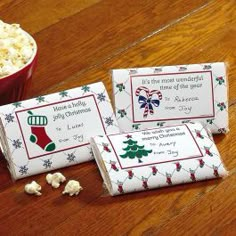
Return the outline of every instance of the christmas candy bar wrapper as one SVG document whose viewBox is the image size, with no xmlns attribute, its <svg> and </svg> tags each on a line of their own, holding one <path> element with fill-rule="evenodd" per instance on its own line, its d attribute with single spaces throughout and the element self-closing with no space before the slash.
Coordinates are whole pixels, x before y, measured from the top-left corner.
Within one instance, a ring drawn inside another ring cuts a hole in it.
<svg viewBox="0 0 236 236">
<path fill-rule="evenodd" d="M 227 87 L 226 68 L 225 64 L 221 62 L 216 63 L 183 65 L 142 68 L 124 69 L 118 69 L 112 70 L 113 89 L 116 111 L 117 120 L 121 130 L 126 132 L 148 128 L 192 122 L 201 122 L 203 126 L 209 128 L 212 133 L 224 133 L 228 132 L 228 102 Z"/>
<path fill-rule="evenodd" d="M 188 183 L 226 176 L 227 172 L 224 167 L 216 146 L 207 132 L 200 123 L 189 123 L 175 126 L 171 126 L 160 128 L 147 129 L 142 131 L 138 131 L 120 134 L 98 136 L 90 139 L 95 158 L 107 189 L 111 195 L 116 195 L 180 184 Z"/>
<path fill-rule="evenodd" d="M 32 175 L 88 161 L 93 159 L 91 148 L 89 142 L 90 137 L 96 135 L 117 133 L 119 130 L 112 108 L 109 98 L 103 83 L 99 82 L 94 84 L 88 85 L 65 91 L 44 96 L 40 96 L 36 98 L 0 107 L 0 133 L 2 150 L 9 164 L 9 168 L 12 175 L 13 179 L 18 179 Z"/>
</svg>

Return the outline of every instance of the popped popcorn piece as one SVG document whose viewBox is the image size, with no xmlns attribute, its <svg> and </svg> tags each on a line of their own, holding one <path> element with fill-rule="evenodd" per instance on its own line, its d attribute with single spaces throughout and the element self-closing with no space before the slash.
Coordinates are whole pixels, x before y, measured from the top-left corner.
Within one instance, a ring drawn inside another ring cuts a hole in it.
<svg viewBox="0 0 236 236">
<path fill-rule="evenodd" d="M 25 192 L 32 195 L 40 196 L 43 194 L 39 191 L 41 191 L 41 187 L 37 182 L 33 181 L 30 183 L 25 185 Z"/>
<path fill-rule="evenodd" d="M 36 46 L 34 41 L 26 32 L 21 29 L 19 24 L 7 24 L 0 20 L 0 79 L 5 76 L 9 75 L 17 71 L 30 61 L 36 49 Z"/>
<path fill-rule="evenodd" d="M 77 195 L 79 194 L 82 189 L 83 191 L 83 189 L 78 181 L 72 180 L 70 180 L 66 185 L 64 191 L 63 190 L 62 194 L 69 194 L 69 196 Z"/>
<path fill-rule="evenodd" d="M 59 184 L 62 183 L 66 181 L 66 179 L 63 174 L 62 174 L 58 172 L 57 173 L 51 174 L 47 174 L 46 179 L 46 180 L 49 185 L 50 183 L 53 188 L 57 188 L 61 185 Z"/>
</svg>

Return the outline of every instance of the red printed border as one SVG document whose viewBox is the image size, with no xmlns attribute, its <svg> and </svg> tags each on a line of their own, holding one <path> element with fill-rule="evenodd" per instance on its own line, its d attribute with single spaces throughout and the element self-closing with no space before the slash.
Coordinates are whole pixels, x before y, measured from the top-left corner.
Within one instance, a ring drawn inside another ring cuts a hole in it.
<svg viewBox="0 0 236 236">
<path fill-rule="evenodd" d="M 132 122 L 135 123 L 139 123 L 159 121 L 177 120 L 192 119 L 211 118 L 215 117 L 214 98 L 213 79 L 212 75 L 212 71 L 195 71 L 191 72 L 184 72 L 174 73 L 156 74 L 136 75 L 130 76 L 131 95 L 132 118 Z M 213 115 L 205 115 L 190 117 L 180 117 L 172 118 L 154 119 L 136 120 L 134 118 L 134 108 L 133 93 L 132 78 L 138 77 L 151 76 L 160 76 L 167 75 L 186 74 L 194 74 L 197 73 L 210 73 L 211 77 L 211 81 L 212 101 L 212 105 Z"/>
<path fill-rule="evenodd" d="M 154 165 L 167 163 L 172 162 L 180 161 L 185 160 L 198 158 L 203 157 L 203 154 L 197 142 L 192 133 L 187 125 L 180 125 L 176 126 L 167 126 L 163 128 L 164 127 L 159 128 L 145 129 L 146 130 L 138 131 L 128 132 L 120 134 L 112 134 L 108 136 L 107 137 L 112 148 L 114 153 L 115 153 L 116 158 L 119 164 L 121 169 L 125 169 L 136 168 L 145 166 L 149 166 Z M 171 160 L 159 162 L 152 163 L 139 165 L 126 167 L 122 167 L 121 163 L 119 159 L 115 149 L 109 137 L 109 136 L 113 136 L 122 135 L 133 133 L 138 133 L 151 130 L 159 129 L 163 129 L 173 127 L 178 127 L 181 126 L 185 126 L 189 132 L 198 149 L 200 153 L 200 155 L 192 156 L 184 158 L 182 158 Z"/>
<path fill-rule="evenodd" d="M 29 108 L 22 110 L 16 112 L 17 123 L 18 123 L 23 140 L 25 147 L 27 155 L 27 156 L 29 160 L 34 159 L 41 157 L 51 155 L 60 152 L 76 148 L 88 145 L 90 144 L 89 142 L 85 143 L 75 146 L 68 148 L 63 149 L 52 152 L 51 152 L 33 157 L 30 157 L 29 154 L 25 140 L 20 122 L 19 120 L 18 113 L 23 112 L 30 110 L 34 110 L 40 108 L 50 106 L 57 104 L 68 102 L 81 99 L 92 96 L 94 100 L 99 116 L 101 121 L 104 132 L 106 135 L 106 131 L 102 118 L 101 113 L 98 106 L 97 101 L 95 98 L 96 97 L 92 94 L 88 95 L 75 98 L 62 101 L 48 104 L 31 108 Z"/>
</svg>

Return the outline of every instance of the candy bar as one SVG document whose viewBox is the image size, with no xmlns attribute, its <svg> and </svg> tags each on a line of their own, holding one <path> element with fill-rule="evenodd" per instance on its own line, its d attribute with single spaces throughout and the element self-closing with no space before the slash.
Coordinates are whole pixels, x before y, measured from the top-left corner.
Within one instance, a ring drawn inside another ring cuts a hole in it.
<svg viewBox="0 0 236 236">
<path fill-rule="evenodd" d="M 228 132 L 228 105 L 226 68 L 224 63 L 219 62 L 217 63 L 184 65 L 129 69 L 118 69 L 112 70 L 113 88 L 117 120 L 122 131 L 128 132 L 134 130 L 140 130 L 153 127 L 161 127 L 167 125 L 171 125 L 182 124 L 190 122 L 201 122 L 206 127 L 210 129 L 212 133 L 224 133 Z"/>
<path fill-rule="evenodd" d="M 13 179 L 19 179 L 28 176 L 88 161 L 93 159 L 93 157 L 89 142 L 90 137 L 96 135 L 117 133 L 119 130 L 106 89 L 102 83 L 94 83 L 96 84 L 86 85 L 81 87 L 44 96 L 40 96 L 34 99 L 18 102 L 0 107 L 0 140 L 4 155 L 8 162 Z"/>
<path fill-rule="evenodd" d="M 189 123 L 175 126 L 171 126 L 160 128 L 156 128 L 120 134 L 97 136 L 91 139 L 91 143 L 95 158 L 106 187 L 112 196 L 122 194 L 181 184 L 227 176 L 227 172 L 224 167 L 219 153 L 216 146 L 213 141 L 212 138 L 200 123 Z"/>
</svg>

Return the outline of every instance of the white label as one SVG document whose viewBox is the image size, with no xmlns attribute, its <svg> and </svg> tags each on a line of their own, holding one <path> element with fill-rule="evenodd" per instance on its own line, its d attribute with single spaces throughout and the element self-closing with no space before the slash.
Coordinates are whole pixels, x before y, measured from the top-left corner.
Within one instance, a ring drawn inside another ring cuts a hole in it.
<svg viewBox="0 0 236 236">
<path fill-rule="evenodd" d="M 110 142 L 112 146 L 116 156 L 117 160 L 120 165 L 121 169 L 134 168 L 148 165 L 165 163 L 170 162 L 202 157 L 203 155 L 198 145 L 188 127 L 184 125 L 163 128 L 159 129 L 150 129 L 145 131 L 135 132 L 128 134 L 116 135 L 112 135 L 108 136 Z"/>
<path fill-rule="evenodd" d="M 214 105 L 214 100 L 212 75 L 212 71 L 200 71 L 198 72 L 188 72 L 147 75 L 136 75 L 130 77 L 132 100 L 132 114 L 134 123 L 151 121 L 170 120 L 202 118 L 209 118 L 215 116 Z"/>
<path fill-rule="evenodd" d="M 28 159 L 37 158 L 55 153 L 89 144 L 89 139 L 92 135 L 105 133 L 105 128 L 104 128 L 100 112 L 93 94 L 82 97 L 68 100 L 38 107 L 23 110 L 16 112 L 18 122 L 22 135 L 28 157 Z"/>
</svg>

